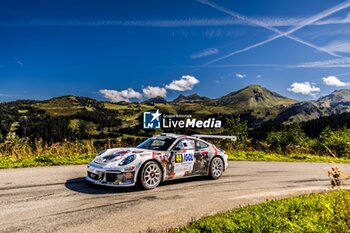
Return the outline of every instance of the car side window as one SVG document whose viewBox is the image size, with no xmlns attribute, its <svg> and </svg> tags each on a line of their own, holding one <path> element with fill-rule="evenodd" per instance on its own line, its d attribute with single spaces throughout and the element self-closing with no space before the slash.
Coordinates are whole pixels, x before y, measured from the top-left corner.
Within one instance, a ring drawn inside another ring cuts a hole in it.
<svg viewBox="0 0 350 233">
<path fill-rule="evenodd" d="M 179 149 L 177 150 L 181 150 L 194 149 L 195 147 L 195 141 L 192 139 L 184 139 L 180 140 L 174 148 Z"/>
<path fill-rule="evenodd" d="M 196 148 L 199 149 L 207 148 L 209 145 L 207 143 L 197 140 L 196 141 Z"/>
</svg>

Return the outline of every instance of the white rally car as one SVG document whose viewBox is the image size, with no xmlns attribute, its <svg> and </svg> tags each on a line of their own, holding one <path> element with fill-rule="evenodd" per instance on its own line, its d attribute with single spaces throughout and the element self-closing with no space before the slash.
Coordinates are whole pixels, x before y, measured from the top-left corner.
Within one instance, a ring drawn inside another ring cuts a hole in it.
<svg viewBox="0 0 350 233">
<path fill-rule="evenodd" d="M 228 156 L 223 150 L 219 149 L 214 145 L 201 139 L 202 138 L 220 138 L 236 140 L 236 136 L 206 135 L 194 135 L 190 136 L 171 134 L 162 134 L 149 138 L 135 148 L 116 148 L 103 151 L 88 164 L 86 180 L 94 184 L 107 186 L 122 187 L 138 185 L 146 189 L 152 189 L 157 187 L 162 181 L 187 177 L 198 176 L 209 176 L 214 179 L 218 179 L 226 169 L 228 164 L 227 160 Z"/>
</svg>

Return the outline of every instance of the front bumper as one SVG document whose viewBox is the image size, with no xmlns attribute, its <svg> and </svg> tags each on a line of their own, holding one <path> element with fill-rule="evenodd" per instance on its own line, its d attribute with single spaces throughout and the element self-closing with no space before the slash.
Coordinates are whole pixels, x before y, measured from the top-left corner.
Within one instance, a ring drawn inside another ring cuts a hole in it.
<svg viewBox="0 0 350 233">
<path fill-rule="evenodd" d="M 87 175 L 85 179 L 90 182 L 94 184 L 99 185 L 115 187 L 130 187 L 135 185 L 136 184 L 135 180 L 135 171 L 129 171 L 104 169 L 103 166 L 97 165 L 99 164 L 90 163 L 87 167 Z"/>
</svg>

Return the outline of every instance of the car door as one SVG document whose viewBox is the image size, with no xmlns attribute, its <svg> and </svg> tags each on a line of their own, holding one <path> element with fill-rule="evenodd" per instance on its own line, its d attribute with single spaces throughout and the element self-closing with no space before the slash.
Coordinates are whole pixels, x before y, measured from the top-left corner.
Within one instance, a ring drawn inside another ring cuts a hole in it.
<svg viewBox="0 0 350 233">
<path fill-rule="evenodd" d="M 172 166 L 173 164 L 173 178 L 179 178 L 191 175 L 193 170 L 194 159 L 195 145 L 195 141 L 194 139 L 190 139 L 184 138 L 186 139 L 182 139 L 174 146 L 172 151 L 173 155 Z"/>
<path fill-rule="evenodd" d="M 195 144 L 194 163 L 192 173 L 193 175 L 197 175 L 206 174 L 208 170 L 209 158 L 209 151 L 210 149 L 209 144 L 206 143 L 206 142 L 199 140 L 195 140 Z"/>
</svg>

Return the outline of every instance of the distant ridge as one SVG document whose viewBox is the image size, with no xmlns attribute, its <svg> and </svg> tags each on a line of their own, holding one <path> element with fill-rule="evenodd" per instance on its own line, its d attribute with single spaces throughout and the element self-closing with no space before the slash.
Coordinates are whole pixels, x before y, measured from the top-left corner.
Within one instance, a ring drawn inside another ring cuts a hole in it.
<svg viewBox="0 0 350 233">
<path fill-rule="evenodd" d="M 328 95 L 322 97 L 317 100 L 299 102 L 295 100 L 288 98 L 259 85 L 250 85 L 239 90 L 234 91 L 219 98 L 213 99 L 204 96 L 200 96 L 196 93 L 186 96 L 182 94 L 172 101 L 168 101 L 164 98 L 160 96 L 146 100 L 140 103 L 132 102 L 125 102 L 114 103 L 106 101 L 98 101 L 92 98 L 69 95 L 56 97 L 44 101 L 28 100 L 20 100 L 0 103 L 3 109 L 3 119 L 17 112 L 12 109 L 18 109 L 25 118 L 16 119 L 31 119 L 31 114 L 37 114 L 37 112 L 44 112 L 51 116 L 69 116 L 73 118 L 77 115 L 81 116 L 88 112 L 98 118 L 104 118 L 125 120 L 121 127 L 126 128 L 139 123 L 138 118 L 142 112 L 152 109 L 159 109 L 165 113 L 185 113 L 200 117 L 205 117 L 209 115 L 227 115 L 244 116 L 244 120 L 248 120 L 250 127 L 255 127 L 266 123 L 273 124 L 287 124 L 303 122 L 317 119 L 324 117 L 346 113 L 350 113 L 350 89 L 345 89 L 337 90 Z M 99 125 L 96 129 L 101 129 Z"/>
<path fill-rule="evenodd" d="M 177 103 L 178 102 L 199 102 L 206 101 L 210 100 L 210 98 L 202 96 L 199 96 L 199 95 L 195 93 L 187 96 L 186 96 L 182 94 L 180 94 L 177 98 L 172 101 L 173 102 Z"/>
<path fill-rule="evenodd" d="M 341 90 L 337 90 L 328 95 L 322 97 L 315 101 L 307 101 L 296 103 L 285 109 L 278 114 L 274 120 L 274 123 L 278 124 L 282 123 L 286 124 L 304 122 L 317 119 L 324 117 L 333 115 L 337 114 L 350 113 L 350 90 L 346 89 Z"/>
<path fill-rule="evenodd" d="M 275 92 L 273 92 L 259 85 L 250 85 L 246 87 L 234 92 L 232 92 L 216 100 L 218 104 L 224 106 L 229 106 L 242 109 L 268 108 L 280 107 L 281 106 L 285 107 L 290 105 L 296 103 L 297 101 L 283 96 Z"/>
<path fill-rule="evenodd" d="M 144 101 L 143 103 L 151 104 L 160 103 L 167 103 L 166 99 L 162 97 L 158 96 L 157 97 L 151 98 Z"/>
</svg>

